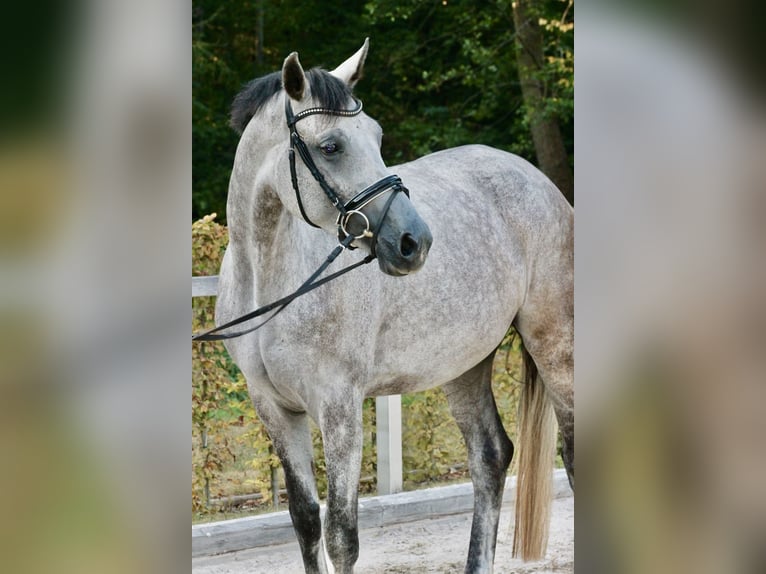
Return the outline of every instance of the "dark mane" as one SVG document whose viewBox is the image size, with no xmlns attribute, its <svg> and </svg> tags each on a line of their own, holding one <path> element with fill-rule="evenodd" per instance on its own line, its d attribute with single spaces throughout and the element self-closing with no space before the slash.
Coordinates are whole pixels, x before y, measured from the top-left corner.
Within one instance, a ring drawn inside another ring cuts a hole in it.
<svg viewBox="0 0 766 574">
<path fill-rule="evenodd" d="M 275 72 L 266 76 L 252 80 L 243 89 L 234 99 L 231 108 L 230 126 L 241 135 L 251 119 L 260 109 L 264 105 L 282 90 L 282 81 L 281 72 Z M 351 90 L 346 83 L 324 70 L 314 67 L 306 72 L 312 97 L 321 107 L 336 110 L 344 109 L 351 94 Z"/>
</svg>

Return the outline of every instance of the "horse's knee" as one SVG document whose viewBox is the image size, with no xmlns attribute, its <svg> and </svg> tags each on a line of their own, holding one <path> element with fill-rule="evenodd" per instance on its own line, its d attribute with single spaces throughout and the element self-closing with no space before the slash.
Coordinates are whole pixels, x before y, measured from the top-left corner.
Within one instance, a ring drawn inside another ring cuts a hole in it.
<svg viewBox="0 0 766 574">
<path fill-rule="evenodd" d="M 294 501 L 291 497 L 289 504 L 289 509 L 295 531 L 301 541 L 306 545 L 310 545 L 317 544 L 321 537 L 321 529 L 320 506 L 318 502 L 314 500 L 302 500 L 297 497 Z"/>
</svg>

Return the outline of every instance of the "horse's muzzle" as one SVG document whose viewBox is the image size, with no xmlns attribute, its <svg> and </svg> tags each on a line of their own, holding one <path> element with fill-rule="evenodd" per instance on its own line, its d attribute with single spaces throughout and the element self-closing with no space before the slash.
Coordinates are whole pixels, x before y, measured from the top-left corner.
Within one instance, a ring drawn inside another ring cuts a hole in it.
<svg viewBox="0 0 766 574">
<path fill-rule="evenodd" d="M 419 217 L 404 229 L 395 234 L 392 228 L 384 228 L 379 237 L 377 251 L 379 267 L 384 273 L 394 276 L 401 276 L 416 272 L 422 267 L 425 262 L 433 240 L 432 234 L 426 224 Z"/>
</svg>

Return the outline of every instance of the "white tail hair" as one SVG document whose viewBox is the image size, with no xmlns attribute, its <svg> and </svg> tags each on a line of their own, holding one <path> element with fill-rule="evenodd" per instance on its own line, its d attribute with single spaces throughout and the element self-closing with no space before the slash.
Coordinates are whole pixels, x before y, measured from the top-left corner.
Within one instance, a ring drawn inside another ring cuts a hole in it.
<svg viewBox="0 0 766 574">
<path fill-rule="evenodd" d="M 519 407 L 516 444 L 518 453 L 515 464 L 518 470 L 513 549 L 513 557 L 519 556 L 525 561 L 543 559 L 547 547 L 552 497 L 552 474 L 556 450 L 557 424 L 553 407 L 545 388 L 538 376 L 536 365 L 526 349 L 522 345 L 522 355 L 524 366 L 524 375 Z"/>
</svg>

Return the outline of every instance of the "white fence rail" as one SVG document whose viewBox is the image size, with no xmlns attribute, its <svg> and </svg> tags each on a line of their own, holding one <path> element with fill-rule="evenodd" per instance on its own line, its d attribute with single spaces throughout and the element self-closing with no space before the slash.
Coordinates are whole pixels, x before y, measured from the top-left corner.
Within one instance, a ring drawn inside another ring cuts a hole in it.
<svg viewBox="0 0 766 574">
<path fill-rule="evenodd" d="M 392 494 L 402 491 L 402 442 L 401 419 L 401 395 L 396 395 L 376 397 L 376 413 L 377 463 L 377 488 L 378 494 Z M 192 297 L 207 296 L 217 296 L 218 276 L 206 276 L 204 277 L 192 277 Z"/>
</svg>

